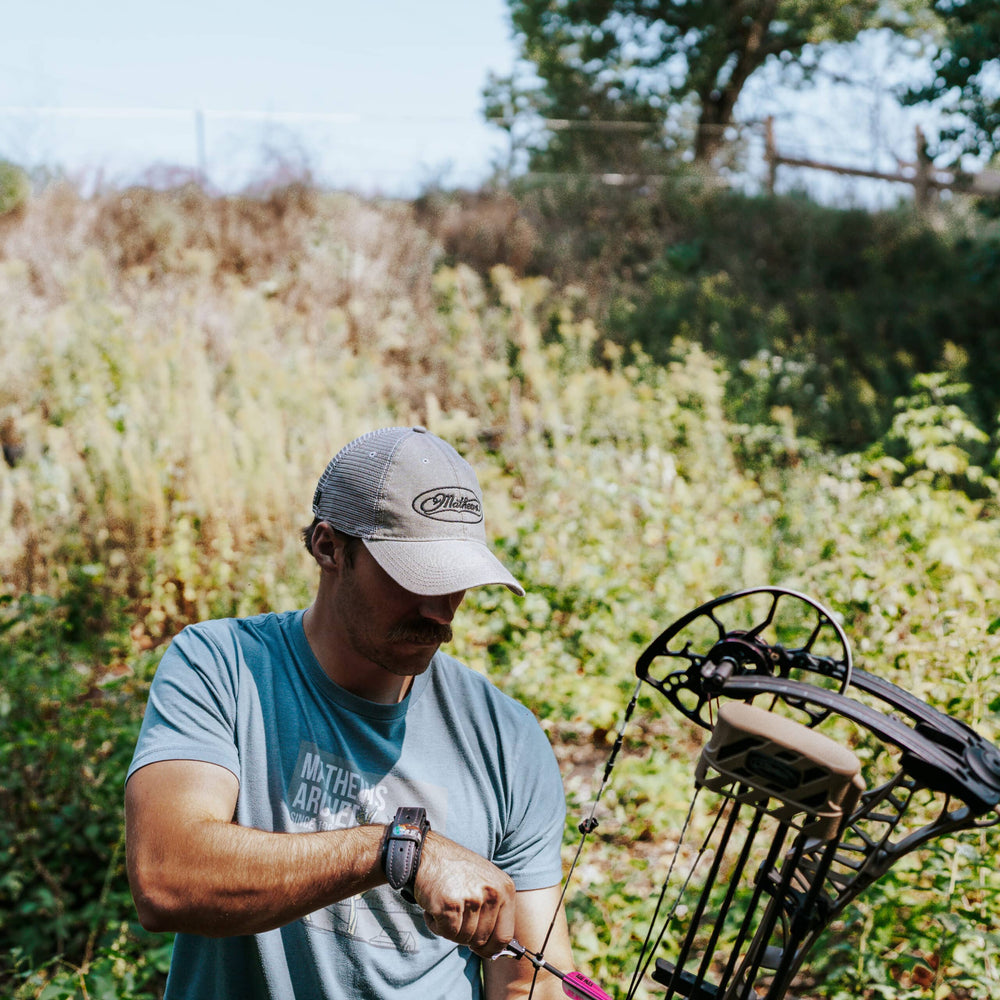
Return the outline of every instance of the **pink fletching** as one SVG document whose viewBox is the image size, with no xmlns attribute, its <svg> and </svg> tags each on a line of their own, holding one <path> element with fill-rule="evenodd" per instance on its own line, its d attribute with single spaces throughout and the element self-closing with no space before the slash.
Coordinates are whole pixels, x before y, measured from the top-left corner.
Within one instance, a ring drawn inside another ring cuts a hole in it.
<svg viewBox="0 0 1000 1000">
<path fill-rule="evenodd" d="M 610 996 L 594 982 L 580 973 L 575 971 L 566 974 L 562 984 L 565 995 L 576 1000 L 613 1000 Z"/>
</svg>

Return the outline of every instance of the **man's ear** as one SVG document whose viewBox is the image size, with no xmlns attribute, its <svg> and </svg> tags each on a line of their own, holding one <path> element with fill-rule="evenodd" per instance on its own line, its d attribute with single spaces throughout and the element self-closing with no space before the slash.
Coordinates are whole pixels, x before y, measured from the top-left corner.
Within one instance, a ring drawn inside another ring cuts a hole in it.
<svg viewBox="0 0 1000 1000">
<path fill-rule="evenodd" d="M 327 572 L 336 572 L 342 570 L 346 564 L 345 551 L 345 541 L 337 536 L 333 528 L 326 522 L 321 522 L 316 525 L 312 538 L 311 549 L 314 558 L 322 571 Z"/>
</svg>

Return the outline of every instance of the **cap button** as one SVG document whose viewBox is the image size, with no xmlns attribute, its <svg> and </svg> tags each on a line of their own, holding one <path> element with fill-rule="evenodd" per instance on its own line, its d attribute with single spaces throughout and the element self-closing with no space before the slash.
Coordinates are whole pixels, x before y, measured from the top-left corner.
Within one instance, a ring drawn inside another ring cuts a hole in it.
<svg viewBox="0 0 1000 1000">
<path fill-rule="evenodd" d="M 428 433 L 427 429 L 423 426 L 418 425 L 411 428 L 416 433 Z"/>
</svg>

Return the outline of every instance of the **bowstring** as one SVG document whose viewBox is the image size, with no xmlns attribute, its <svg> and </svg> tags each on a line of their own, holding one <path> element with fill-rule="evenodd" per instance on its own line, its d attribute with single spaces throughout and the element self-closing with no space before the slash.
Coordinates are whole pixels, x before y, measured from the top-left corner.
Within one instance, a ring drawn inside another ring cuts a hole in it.
<svg viewBox="0 0 1000 1000">
<path fill-rule="evenodd" d="M 626 995 L 626 1000 L 633 998 L 648 967 L 653 954 L 659 946 L 698 865 L 704 855 L 711 837 L 719 821 L 718 814 L 696 855 L 669 911 L 665 916 L 659 933 L 650 949 L 650 943 L 668 887 L 691 821 L 698 798 L 698 790 L 696 790 L 688 809 L 684 822 L 671 858 L 667 873 L 661 885 L 660 892 L 641 947 L 635 970 Z"/>
<path fill-rule="evenodd" d="M 564 880 L 562 889 L 540 949 L 536 954 L 538 958 L 542 958 L 556 923 L 557 918 L 563 907 L 570 883 L 589 835 L 598 825 L 596 813 L 601 798 L 606 788 L 624 740 L 625 730 L 636 707 L 643 680 L 639 678 L 618 729 L 614 743 L 605 764 L 603 776 L 597 791 L 593 797 L 589 814 L 578 826 L 581 835 L 573 858 Z M 527 1000 L 532 1000 L 538 973 L 536 966 Z"/>
</svg>

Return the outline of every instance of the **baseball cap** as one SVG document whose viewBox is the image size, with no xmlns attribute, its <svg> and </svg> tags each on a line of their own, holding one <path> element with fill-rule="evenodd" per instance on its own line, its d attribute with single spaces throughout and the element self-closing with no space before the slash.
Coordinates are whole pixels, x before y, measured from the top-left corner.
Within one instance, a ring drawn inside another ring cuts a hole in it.
<svg viewBox="0 0 1000 1000">
<path fill-rule="evenodd" d="M 332 459 L 319 480 L 313 499 L 313 515 L 346 534 L 359 537 L 378 564 L 404 589 L 420 595 L 446 594 L 490 584 L 501 584 L 522 597 L 525 591 L 487 546 L 481 490 L 474 469 L 447 443 L 420 426 L 388 428 L 372 431 L 350 442 Z"/>
</svg>

